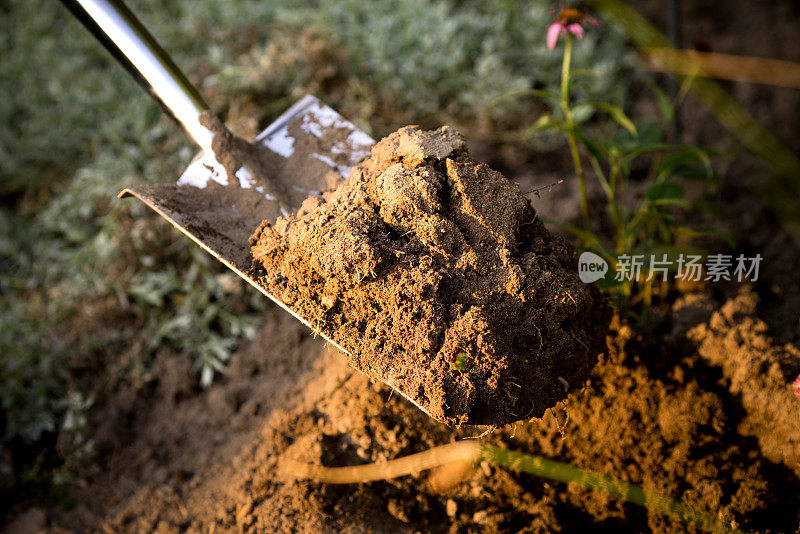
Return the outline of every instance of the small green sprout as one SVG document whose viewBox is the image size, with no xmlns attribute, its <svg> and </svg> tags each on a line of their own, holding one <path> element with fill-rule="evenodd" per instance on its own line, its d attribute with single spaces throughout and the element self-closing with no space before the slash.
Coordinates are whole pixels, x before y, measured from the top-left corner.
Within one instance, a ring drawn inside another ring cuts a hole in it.
<svg viewBox="0 0 800 534">
<path fill-rule="evenodd" d="M 465 372 L 468 360 L 472 357 L 466 352 L 459 349 L 459 352 L 457 352 L 451 365 L 452 368 L 460 372 Z"/>
</svg>

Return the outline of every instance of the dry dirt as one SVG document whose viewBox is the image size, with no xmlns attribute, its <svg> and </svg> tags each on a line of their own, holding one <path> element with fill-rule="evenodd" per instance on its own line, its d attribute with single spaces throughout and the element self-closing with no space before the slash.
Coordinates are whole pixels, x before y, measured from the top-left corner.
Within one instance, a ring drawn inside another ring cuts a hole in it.
<svg viewBox="0 0 800 534">
<path fill-rule="evenodd" d="M 435 487 L 426 475 L 350 486 L 278 481 L 276 467 L 285 457 L 332 466 L 358 464 L 401 456 L 478 433 L 466 427 L 455 431 L 431 419 L 401 397 L 349 367 L 343 358 L 311 338 L 286 314 L 275 310 L 268 326 L 252 344 L 238 353 L 224 381 L 199 394 L 188 361 L 177 356 L 162 360 L 148 391 L 120 391 L 97 420 L 102 471 L 88 487 L 73 491 L 74 508 L 35 515 L 34 520 L 69 531 L 197 532 L 250 530 L 281 531 L 571 531 L 582 530 L 686 532 L 686 525 L 597 493 L 481 463 L 450 488 Z M 734 525 L 759 531 L 792 532 L 800 526 L 800 442 L 794 429 L 800 417 L 800 402 L 792 392 L 787 379 L 800 370 L 800 353 L 794 346 L 774 343 L 756 312 L 759 297 L 746 288 L 720 306 L 702 292 L 683 295 L 659 325 L 662 339 L 614 321 L 607 354 L 593 372 L 586 386 L 539 420 L 509 426 L 484 438 L 494 444 L 542 455 L 643 485 L 647 489 L 674 497 Z"/>
<path fill-rule="evenodd" d="M 163 353 L 149 381 L 138 389 L 115 386 L 93 412 L 92 427 L 99 451 L 95 472 L 88 485 L 71 490 L 71 508 L 30 509 L 8 527 L 37 526 L 68 532 L 382 531 L 530 531 L 687 532 L 685 524 L 598 493 L 485 464 L 457 475 L 459 483 L 444 488 L 431 482 L 428 475 L 346 486 L 280 481 L 276 468 L 284 458 L 333 466 L 352 465 L 394 458 L 480 433 L 480 429 L 465 427 L 454 430 L 430 418 L 382 384 L 370 381 L 283 311 L 272 307 L 264 330 L 235 355 L 225 376 L 206 391 L 196 389 L 197 377 L 186 357 Z M 800 371 L 798 285 L 791 266 L 800 262 L 800 249 L 781 232 L 765 226 L 750 197 L 738 190 L 730 218 L 748 238 L 742 242 L 769 255 L 757 285 L 701 286 L 683 293 L 639 328 L 613 320 L 606 355 L 593 370 L 587 383 L 540 419 L 508 426 L 485 437 L 490 443 L 540 455 L 631 482 L 682 501 L 742 529 L 761 532 L 797 532 L 800 527 L 800 442 L 796 429 L 800 416 L 800 402 L 789 385 Z M 740 216 L 745 205 L 750 216 Z"/>
<path fill-rule="evenodd" d="M 476 424 L 497 426 L 541 415 L 565 396 L 571 385 L 583 384 L 603 347 L 611 310 L 608 302 L 595 287 L 578 280 L 576 250 L 563 239 L 551 236 L 516 183 L 470 158 L 463 137 L 450 127 L 425 132 L 416 127 L 404 127 L 373 146 L 371 156 L 354 168 L 347 182 L 334 191 L 308 198 L 296 215 L 279 218 L 275 225 L 265 221 L 251 238 L 253 260 L 252 278 L 344 349 L 353 368 L 392 385 L 436 419 L 451 425 Z"/>
</svg>

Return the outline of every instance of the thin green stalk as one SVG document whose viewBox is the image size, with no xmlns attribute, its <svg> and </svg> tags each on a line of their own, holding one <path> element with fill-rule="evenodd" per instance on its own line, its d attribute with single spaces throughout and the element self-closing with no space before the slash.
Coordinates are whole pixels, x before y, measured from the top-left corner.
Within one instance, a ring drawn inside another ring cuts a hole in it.
<svg viewBox="0 0 800 534">
<path fill-rule="evenodd" d="M 581 209 L 584 228 L 588 231 L 591 231 L 591 227 L 588 209 L 588 199 L 584 174 L 582 165 L 579 154 L 575 132 L 575 126 L 572 111 L 569 104 L 569 89 L 570 69 L 573 41 L 573 35 L 568 33 L 562 65 L 561 94 L 561 107 L 564 114 L 567 128 L 567 137 L 571 155 L 579 183 L 581 195 Z"/>
<path fill-rule="evenodd" d="M 625 226 L 618 205 L 620 175 L 621 171 L 618 159 L 612 156 L 610 163 L 609 177 L 610 179 L 610 186 L 613 196 L 611 200 L 611 209 L 613 221 L 616 229 L 616 250 L 617 254 L 625 253 L 624 239 L 625 241 Z"/>
<path fill-rule="evenodd" d="M 739 531 L 708 514 L 697 510 L 677 500 L 645 489 L 640 486 L 564 463 L 538 456 L 482 444 L 482 457 L 494 463 L 513 470 L 520 471 L 602 492 L 613 497 L 639 505 L 655 512 L 670 516 L 708 532 L 719 533 L 735 533 Z"/>
</svg>

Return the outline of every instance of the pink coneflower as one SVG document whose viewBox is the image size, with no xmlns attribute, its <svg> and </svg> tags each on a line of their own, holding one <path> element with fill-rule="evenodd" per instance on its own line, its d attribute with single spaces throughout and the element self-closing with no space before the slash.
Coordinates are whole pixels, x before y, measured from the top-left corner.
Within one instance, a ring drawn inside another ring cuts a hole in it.
<svg viewBox="0 0 800 534">
<path fill-rule="evenodd" d="M 800 374 L 795 380 L 792 385 L 795 393 L 796 395 L 800 396 Z"/>
<path fill-rule="evenodd" d="M 552 50 L 555 46 L 559 36 L 564 36 L 568 34 L 572 34 L 582 39 L 584 34 L 582 23 L 587 22 L 595 26 L 599 26 L 600 22 L 592 17 L 588 16 L 586 12 L 573 8 L 564 8 L 559 13 L 555 20 L 549 27 L 547 33 L 547 47 Z"/>
</svg>

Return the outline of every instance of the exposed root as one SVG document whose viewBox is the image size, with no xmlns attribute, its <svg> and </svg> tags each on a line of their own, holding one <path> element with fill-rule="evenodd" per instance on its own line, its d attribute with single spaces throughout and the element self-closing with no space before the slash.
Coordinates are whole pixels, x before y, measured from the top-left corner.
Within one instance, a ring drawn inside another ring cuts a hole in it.
<svg viewBox="0 0 800 534">
<path fill-rule="evenodd" d="M 481 456 L 482 446 L 477 440 L 466 440 L 435 447 L 426 451 L 388 461 L 356 466 L 342 467 L 327 467 L 303 463 L 288 459 L 282 460 L 279 466 L 279 476 L 285 480 L 298 479 L 307 479 L 317 482 L 333 484 L 346 484 L 385 480 L 408 475 L 415 475 L 425 470 L 448 464 L 478 461 Z"/>
</svg>

